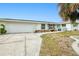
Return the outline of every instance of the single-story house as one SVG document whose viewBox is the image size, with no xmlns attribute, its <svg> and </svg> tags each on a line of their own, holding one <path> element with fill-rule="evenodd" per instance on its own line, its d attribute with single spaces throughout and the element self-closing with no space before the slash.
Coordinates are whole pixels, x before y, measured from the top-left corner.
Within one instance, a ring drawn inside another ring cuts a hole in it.
<svg viewBox="0 0 79 59">
<path fill-rule="evenodd" d="M 0 19 L 0 24 L 4 24 L 5 26 L 6 31 L 7 29 L 7 33 L 19 33 L 23 32 L 21 33 L 26 32 L 39 32 L 43 31 L 41 32 L 52 31 L 66 31 L 75 30 L 79 30 L 79 23 L 77 20 L 77 24 L 78 25 L 74 26 L 68 21 L 69 22 L 65 22 L 57 23 L 53 22 L 39 21 L 29 20 L 15 19 L 1 18 Z"/>
<path fill-rule="evenodd" d="M 14 33 L 27 32 L 34 32 L 40 30 L 50 30 L 48 31 L 52 30 L 55 30 L 55 28 L 54 28 L 56 23 L 55 22 L 51 22 L 39 21 L 29 20 L 15 19 L 10 19 L 4 18 L 0 18 L 0 24 L 4 24 L 5 26 L 6 31 L 7 29 L 7 33 Z"/>
</svg>

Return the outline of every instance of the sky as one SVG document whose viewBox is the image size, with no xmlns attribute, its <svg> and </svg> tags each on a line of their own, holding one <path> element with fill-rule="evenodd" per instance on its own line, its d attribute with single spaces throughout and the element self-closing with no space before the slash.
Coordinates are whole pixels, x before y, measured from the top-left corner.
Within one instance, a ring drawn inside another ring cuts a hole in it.
<svg viewBox="0 0 79 59">
<path fill-rule="evenodd" d="M 0 3 L 0 18 L 7 18 L 20 19 L 32 20 L 43 21 L 56 22 L 61 22 L 62 20 L 59 15 L 58 6 L 56 3 Z"/>
</svg>

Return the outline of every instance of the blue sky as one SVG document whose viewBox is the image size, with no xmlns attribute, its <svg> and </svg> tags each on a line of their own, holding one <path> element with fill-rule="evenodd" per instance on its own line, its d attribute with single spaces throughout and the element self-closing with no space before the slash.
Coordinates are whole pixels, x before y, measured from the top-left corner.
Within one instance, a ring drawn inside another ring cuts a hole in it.
<svg viewBox="0 0 79 59">
<path fill-rule="evenodd" d="M 62 21 L 62 20 L 59 15 L 58 12 L 58 5 L 54 3 L 8 3 L 10 4 L 6 3 L 2 4 L 0 2 L 0 18 L 8 18 L 21 19 L 33 20 L 42 21 L 47 21 L 54 22 L 58 22 Z"/>
</svg>

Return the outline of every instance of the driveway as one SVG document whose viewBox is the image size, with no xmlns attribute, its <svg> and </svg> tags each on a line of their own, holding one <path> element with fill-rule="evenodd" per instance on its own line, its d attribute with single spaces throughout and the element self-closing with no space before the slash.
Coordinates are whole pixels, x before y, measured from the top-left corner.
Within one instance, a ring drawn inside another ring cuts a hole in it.
<svg viewBox="0 0 79 59">
<path fill-rule="evenodd" d="M 42 40 L 40 37 L 41 34 L 37 33 L 39 34 L 35 33 L 25 33 L 21 34 L 10 34 L 4 35 L 0 35 L 0 56 L 38 56 L 40 51 L 41 44 Z"/>
</svg>

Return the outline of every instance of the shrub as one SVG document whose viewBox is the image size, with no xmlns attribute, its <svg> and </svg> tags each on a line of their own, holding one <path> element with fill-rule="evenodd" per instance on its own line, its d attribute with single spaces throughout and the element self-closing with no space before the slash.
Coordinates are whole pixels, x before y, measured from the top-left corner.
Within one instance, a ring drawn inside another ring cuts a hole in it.
<svg viewBox="0 0 79 59">
<path fill-rule="evenodd" d="M 0 24 L 0 28 L 1 26 L 0 30 L 0 34 L 6 34 L 7 31 L 5 29 L 5 25 L 4 24 Z"/>
</svg>

